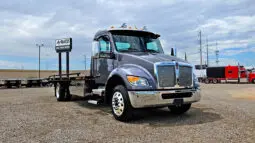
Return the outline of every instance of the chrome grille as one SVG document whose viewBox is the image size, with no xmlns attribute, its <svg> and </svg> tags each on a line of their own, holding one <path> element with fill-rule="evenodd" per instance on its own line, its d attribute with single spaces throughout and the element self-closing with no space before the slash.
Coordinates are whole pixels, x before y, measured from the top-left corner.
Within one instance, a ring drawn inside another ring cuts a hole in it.
<svg viewBox="0 0 255 143">
<path fill-rule="evenodd" d="M 158 78 L 158 82 L 160 87 L 174 87 L 176 84 L 175 67 L 174 65 L 159 65 L 157 66 Z"/>
<path fill-rule="evenodd" d="M 179 86 L 191 86 L 192 84 L 192 67 L 184 66 L 180 66 L 179 69 Z"/>
</svg>

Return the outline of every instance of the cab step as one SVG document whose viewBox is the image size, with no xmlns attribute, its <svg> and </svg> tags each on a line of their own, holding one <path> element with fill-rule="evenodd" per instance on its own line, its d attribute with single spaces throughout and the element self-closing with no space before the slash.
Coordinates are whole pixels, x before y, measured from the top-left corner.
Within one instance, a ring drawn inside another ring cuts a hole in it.
<svg viewBox="0 0 255 143">
<path fill-rule="evenodd" d="M 88 103 L 96 105 L 102 104 L 103 103 L 102 100 L 98 99 L 99 100 L 88 100 Z"/>
<path fill-rule="evenodd" d="M 100 88 L 98 89 L 92 89 L 92 93 L 95 95 L 104 96 L 105 90 L 104 88 Z"/>
<path fill-rule="evenodd" d="M 98 105 L 98 101 L 96 100 L 88 100 L 88 103 L 96 105 Z"/>
</svg>

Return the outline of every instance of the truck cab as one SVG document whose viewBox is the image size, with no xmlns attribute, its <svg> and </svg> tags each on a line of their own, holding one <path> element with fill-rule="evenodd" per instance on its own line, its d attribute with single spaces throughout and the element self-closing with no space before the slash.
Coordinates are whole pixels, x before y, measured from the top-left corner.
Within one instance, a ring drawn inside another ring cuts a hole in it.
<svg viewBox="0 0 255 143">
<path fill-rule="evenodd" d="M 255 70 L 254 69 L 249 72 L 251 73 L 248 73 L 248 76 L 249 82 L 255 84 Z"/>
<path fill-rule="evenodd" d="M 85 77 L 84 90 L 84 96 L 94 100 L 89 100 L 90 103 L 97 103 L 100 101 L 110 105 L 111 107 L 113 116 L 118 120 L 125 121 L 132 119 L 133 111 L 138 108 L 157 107 L 168 107 L 173 114 L 180 114 L 184 113 L 190 109 L 192 103 L 199 101 L 201 97 L 199 84 L 193 72 L 193 66 L 186 61 L 176 57 L 177 56 L 165 54 L 159 39 L 160 35 L 146 30 L 141 30 L 124 27 L 112 28 L 107 30 L 103 30 L 96 33 L 93 39 L 91 62 L 90 75 Z"/>
</svg>

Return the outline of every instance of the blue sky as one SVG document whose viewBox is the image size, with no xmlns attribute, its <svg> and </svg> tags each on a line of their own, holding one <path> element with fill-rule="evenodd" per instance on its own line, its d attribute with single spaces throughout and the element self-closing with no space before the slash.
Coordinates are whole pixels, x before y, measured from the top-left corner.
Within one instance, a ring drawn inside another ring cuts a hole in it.
<svg viewBox="0 0 255 143">
<path fill-rule="evenodd" d="M 199 58 L 198 31 L 202 30 L 203 58 L 204 62 L 206 58 L 206 37 L 208 40 L 210 65 L 215 65 L 215 57 L 216 43 L 219 50 L 219 55 L 220 65 L 234 65 L 238 63 L 247 66 L 255 66 L 255 2 L 252 0 L 213 0 L 209 1 L 205 0 L 192 0 L 186 1 L 180 0 L 176 1 L 170 0 L 128 0 L 123 1 L 119 0 L 83 0 L 78 1 L 58 0 L 12 0 L 10 1 L 2 1 L 0 4 L 0 69 L 38 69 L 38 48 L 34 45 L 42 43 L 45 45 L 41 51 L 42 60 L 41 69 L 57 69 L 57 55 L 54 50 L 54 40 L 59 38 L 68 37 L 73 37 L 73 49 L 70 60 L 71 65 L 71 69 L 84 69 L 84 55 L 87 55 L 87 68 L 89 65 L 89 57 L 91 53 L 91 41 L 94 34 L 101 29 L 106 29 L 112 26 L 119 26 L 124 22 L 132 26 L 142 27 L 146 25 L 148 29 L 161 35 L 161 41 L 166 53 L 169 53 L 172 46 L 178 48 L 178 56 L 183 58 L 186 51 L 189 61 L 194 64 L 199 64 Z"/>
</svg>

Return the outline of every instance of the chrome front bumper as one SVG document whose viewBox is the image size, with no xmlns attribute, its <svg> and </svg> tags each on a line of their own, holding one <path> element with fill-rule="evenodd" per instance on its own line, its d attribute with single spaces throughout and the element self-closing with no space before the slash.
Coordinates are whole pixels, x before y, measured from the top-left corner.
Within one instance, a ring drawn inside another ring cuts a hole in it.
<svg viewBox="0 0 255 143">
<path fill-rule="evenodd" d="M 201 98 L 200 90 L 199 89 L 195 90 L 193 89 L 190 89 L 186 90 L 173 90 L 155 91 L 128 91 L 130 102 L 133 108 L 138 108 L 151 107 L 164 106 L 173 105 L 174 99 L 178 99 L 179 98 L 169 99 L 163 99 L 161 95 L 164 94 L 168 94 L 175 93 L 173 94 L 183 93 L 192 92 L 192 96 L 183 98 L 183 104 L 196 102 L 200 100 Z"/>
</svg>

